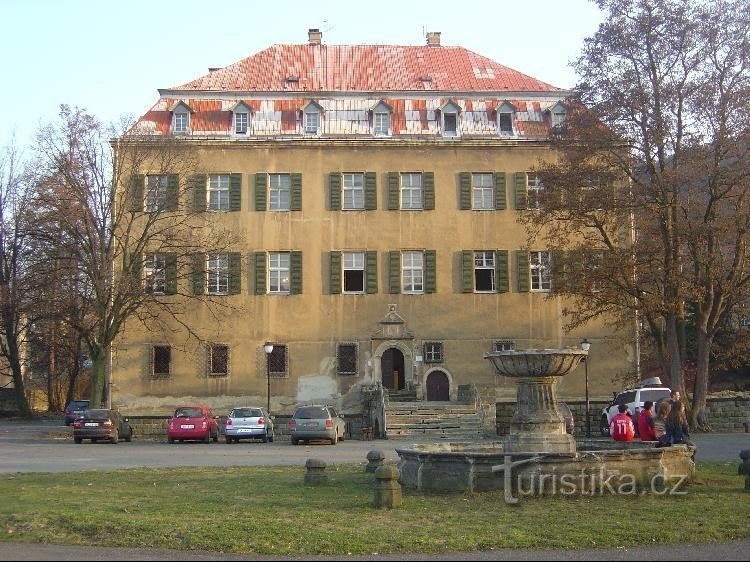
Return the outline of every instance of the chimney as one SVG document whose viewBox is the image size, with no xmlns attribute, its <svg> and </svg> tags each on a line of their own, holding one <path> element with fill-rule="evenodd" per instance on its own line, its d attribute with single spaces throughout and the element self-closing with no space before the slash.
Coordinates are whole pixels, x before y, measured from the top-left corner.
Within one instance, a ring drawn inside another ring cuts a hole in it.
<svg viewBox="0 0 750 562">
<path fill-rule="evenodd" d="M 309 29 L 308 31 L 309 45 L 320 45 L 322 42 L 322 34 L 319 29 Z"/>
<path fill-rule="evenodd" d="M 440 46 L 440 40 L 441 32 L 427 32 L 427 46 Z"/>
</svg>

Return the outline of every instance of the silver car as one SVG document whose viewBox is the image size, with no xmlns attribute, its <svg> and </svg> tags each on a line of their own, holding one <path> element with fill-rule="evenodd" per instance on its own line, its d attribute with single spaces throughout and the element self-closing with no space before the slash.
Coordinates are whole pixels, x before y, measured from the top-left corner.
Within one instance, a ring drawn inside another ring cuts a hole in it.
<svg viewBox="0 0 750 562">
<path fill-rule="evenodd" d="M 289 425 L 292 445 L 297 445 L 300 441 L 329 440 L 333 446 L 340 440 L 344 440 L 345 434 L 345 421 L 336 411 L 333 407 L 325 405 L 306 405 L 296 407 Z"/>
<path fill-rule="evenodd" d="M 266 415 L 264 409 L 259 407 L 235 407 L 230 412 L 225 424 L 225 435 L 226 443 L 238 442 L 242 439 L 260 439 L 264 442 L 273 442 L 274 438 L 274 432 L 273 423 L 270 417 Z"/>
</svg>

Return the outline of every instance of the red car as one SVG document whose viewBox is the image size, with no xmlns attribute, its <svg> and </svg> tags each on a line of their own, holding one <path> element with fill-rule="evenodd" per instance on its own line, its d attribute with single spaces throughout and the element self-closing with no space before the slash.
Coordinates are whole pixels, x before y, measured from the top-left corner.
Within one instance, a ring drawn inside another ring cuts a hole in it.
<svg viewBox="0 0 750 562">
<path fill-rule="evenodd" d="M 219 427 L 218 418 L 208 406 L 202 405 L 196 405 L 194 406 L 184 406 L 178 407 L 169 422 L 167 428 L 167 439 L 170 444 L 176 441 L 182 442 L 186 440 L 201 441 L 208 443 L 212 440 L 217 443 L 219 436 Z"/>
</svg>

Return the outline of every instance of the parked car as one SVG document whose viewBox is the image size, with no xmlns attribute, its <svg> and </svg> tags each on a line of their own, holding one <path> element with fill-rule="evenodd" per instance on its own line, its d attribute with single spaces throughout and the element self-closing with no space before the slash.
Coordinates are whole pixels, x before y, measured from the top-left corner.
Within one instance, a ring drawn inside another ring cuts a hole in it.
<svg viewBox="0 0 750 562">
<path fill-rule="evenodd" d="M 671 389 L 663 385 L 659 377 L 646 378 L 633 388 L 627 389 L 619 393 L 615 393 L 612 402 L 602 410 L 600 421 L 600 432 L 602 436 L 609 436 L 610 432 L 610 423 L 612 419 L 618 412 L 618 408 L 620 404 L 627 404 L 629 412 L 637 428 L 637 419 L 641 409 L 646 401 L 652 401 L 656 405 L 661 399 L 669 399 L 671 393 Z"/>
<path fill-rule="evenodd" d="M 558 402 L 557 404 L 559 412 L 563 418 L 565 422 L 565 426 L 567 434 L 574 434 L 575 428 L 574 417 L 572 412 L 570 408 L 566 403 L 562 402 Z"/>
<path fill-rule="evenodd" d="M 263 408 L 255 407 L 236 407 L 231 410 L 225 422 L 225 439 L 227 444 L 239 442 L 242 439 L 260 439 L 264 442 L 273 442 L 274 438 L 274 432 L 273 423 L 271 419 L 266 413 Z"/>
<path fill-rule="evenodd" d="M 107 440 L 116 445 L 119 440 L 123 439 L 129 443 L 132 439 L 132 429 L 127 418 L 122 417 L 118 411 L 114 409 L 86 409 L 84 413 L 73 422 L 73 436 L 75 444 L 81 444 L 84 439 L 90 439 L 93 444 L 100 440 Z"/>
<path fill-rule="evenodd" d="M 305 405 L 296 407 L 289 423 L 292 445 L 298 445 L 301 441 L 324 440 L 329 440 L 333 446 L 340 440 L 344 440 L 345 435 L 345 422 L 332 406 L 325 405 Z"/>
<path fill-rule="evenodd" d="M 64 411 L 64 421 L 66 426 L 69 426 L 76 419 L 83 414 L 84 411 L 88 409 L 90 402 L 89 400 L 72 400 L 66 407 Z"/>
<path fill-rule="evenodd" d="M 167 439 L 170 444 L 176 441 L 182 442 L 187 440 L 200 441 L 208 443 L 212 440 L 217 443 L 219 436 L 219 429 L 218 416 L 215 416 L 211 408 L 205 405 L 179 406 L 169 421 L 167 427 Z"/>
</svg>

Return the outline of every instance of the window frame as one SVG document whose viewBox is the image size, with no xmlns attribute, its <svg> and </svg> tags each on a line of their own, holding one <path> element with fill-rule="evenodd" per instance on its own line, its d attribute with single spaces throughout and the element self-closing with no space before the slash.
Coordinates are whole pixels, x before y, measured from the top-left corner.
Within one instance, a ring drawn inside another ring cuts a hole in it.
<svg viewBox="0 0 750 562">
<path fill-rule="evenodd" d="M 353 210 L 365 210 L 365 172 L 342 172 L 341 177 L 341 209 L 350 211 Z M 347 204 L 347 196 L 351 197 L 351 204 Z M 359 205 L 357 205 L 357 194 L 360 196 Z M 356 186 L 356 178 L 361 182 Z"/>
<path fill-rule="evenodd" d="M 170 377 L 172 373 L 172 369 L 171 346 L 166 344 L 153 344 L 150 349 L 151 358 L 150 373 L 150 378 L 166 378 Z M 156 368 L 158 363 L 162 363 L 166 360 L 167 370 L 157 372 Z M 159 360 L 159 354 L 160 350 L 162 353 L 166 352 L 166 359 L 163 357 Z"/>
<path fill-rule="evenodd" d="M 437 364 L 444 363 L 444 349 L 443 342 L 431 341 L 423 342 L 423 360 L 425 364 Z"/>
<path fill-rule="evenodd" d="M 400 182 L 399 189 L 400 209 L 413 211 L 424 210 L 424 185 L 422 172 L 400 172 L 399 177 Z M 419 186 L 411 185 L 405 185 L 407 178 L 409 183 L 418 179 Z M 408 192 L 409 196 L 408 202 L 410 206 L 406 206 L 406 201 L 405 196 Z M 415 204 L 415 197 L 418 201 L 418 206 L 411 206 Z"/>
<path fill-rule="evenodd" d="M 442 136 L 446 138 L 455 138 L 459 137 L 459 112 L 454 110 L 449 110 L 447 111 L 442 111 L 441 114 Z M 447 121 L 450 117 L 453 121 L 453 129 L 449 131 Z"/>
<path fill-rule="evenodd" d="M 244 136 L 249 135 L 251 131 L 250 126 L 250 111 L 238 111 L 233 114 L 233 135 Z M 239 130 L 240 125 L 244 125 L 244 130 Z M 241 123 L 242 120 L 245 123 Z"/>
<path fill-rule="evenodd" d="M 173 111 L 172 128 L 172 132 L 175 134 L 185 134 L 189 132 L 190 128 L 190 116 L 189 111 Z"/>
<path fill-rule="evenodd" d="M 268 210 L 274 212 L 286 212 L 291 211 L 292 173 L 268 173 Z M 286 186 L 282 184 L 282 180 L 286 180 Z M 283 199 L 286 195 L 286 200 Z"/>
<path fill-rule="evenodd" d="M 373 114 L 373 135 L 379 137 L 390 136 L 391 126 L 391 114 L 387 111 L 375 111 Z"/>
<path fill-rule="evenodd" d="M 493 341 L 493 352 L 502 351 L 510 351 L 515 349 L 515 340 L 508 338 L 500 338 L 502 339 L 497 339 Z"/>
<path fill-rule="evenodd" d="M 166 272 L 166 261 L 167 255 L 164 253 L 150 253 L 145 256 L 143 262 L 143 279 L 145 291 L 149 294 L 158 295 L 162 295 L 166 294 L 167 285 Z M 157 263 L 157 259 L 162 262 L 161 266 Z"/>
<path fill-rule="evenodd" d="M 545 191 L 545 187 L 538 175 L 534 172 L 527 171 L 525 174 L 526 182 L 527 209 L 536 210 L 540 210 L 543 208 L 541 202 L 543 198 L 543 194 Z"/>
<path fill-rule="evenodd" d="M 401 290 L 402 294 L 425 294 L 425 252 L 420 250 L 416 251 L 411 250 L 401 251 Z M 417 264 L 414 259 L 418 256 L 421 263 Z M 407 264 L 407 258 L 411 262 Z"/>
<path fill-rule="evenodd" d="M 498 130 L 498 134 L 503 137 L 511 137 L 515 136 L 515 131 L 513 121 L 513 113 L 509 111 L 501 111 L 497 113 L 498 119 L 497 124 Z M 503 124 L 502 122 L 503 118 L 507 118 L 509 128 L 503 128 Z"/>
<path fill-rule="evenodd" d="M 322 120 L 320 111 L 316 109 L 306 109 L 303 113 L 303 132 L 305 135 L 316 136 L 320 134 Z M 314 124 L 314 127 L 310 126 Z"/>
<path fill-rule="evenodd" d="M 168 174 L 147 174 L 145 181 L 144 211 L 152 213 L 161 211 L 166 207 L 167 197 L 167 189 L 169 178 Z M 152 187 L 152 178 L 156 180 L 157 185 Z"/>
<path fill-rule="evenodd" d="M 358 346 L 356 342 L 342 342 L 337 344 L 337 368 L 336 366 L 337 375 L 344 376 L 358 376 Z M 353 359 L 349 359 L 347 363 L 353 366 L 353 371 L 344 371 L 342 368 L 342 349 L 345 348 L 349 349 L 353 355 Z"/>
<path fill-rule="evenodd" d="M 343 251 L 341 257 L 341 265 L 342 269 L 341 286 L 342 294 L 356 294 L 358 295 L 365 294 L 367 289 L 367 266 L 366 253 L 363 251 Z M 360 272 L 362 290 L 347 290 L 347 272 Z M 347 257 L 353 258 L 351 264 L 347 264 Z M 357 262 L 357 257 L 361 258 L 361 267 Z"/>
<path fill-rule="evenodd" d="M 529 252 L 529 290 L 532 292 L 550 292 L 552 289 L 552 257 L 550 251 L 537 250 Z M 543 262 L 546 256 L 546 263 Z"/>
<path fill-rule="evenodd" d="M 209 174 L 206 183 L 206 210 L 210 212 L 225 212 L 230 210 L 230 196 L 231 174 L 227 173 L 217 173 L 213 174 Z M 224 179 L 226 185 L 222 185 Z M 215 196 L 216 202 L 212 201 Z"/>
<path fill-rule="evenodd" d="M 483 211 L 495 211 L 495 188 L 494 173 L 490 172 L 471 172 L 471 182 L 472 210 Z M 481 206 L 477 204 L 477 194 L 478 190 L 481 195 Z M 477 180 L 482 179 L 482 185 L 477 186 Z M 487 180 L 489 183 L 485 185 L 484 180 Z M 489 194 L 489 202 L 486 201 Z"/>
<path fill-rule="evenodd" d="M 288 366 L 289 362 L 288 353 L 288 346 L 285 344 L 277 343 L 273 343 L 273 349 L 271 353 L 266 355 L 266 375 L 270 378 L 287 378 L 289 374 L 289 370 Z M 280 366 L 284 369 L 282 370 L 273 370 Z"/>
<path fill-rule="evenodd" d="M 497 286 L 495 277 L 496 269 L 496 252 L 488 250 L 475 250 L 473 253 L 473 266 L 474 288 L 474 292 L 482 294 L 487 293 L 497 293 Z M 480 289 L 478 286 L 478 271 L 489 271 L 490 289 Z M 478 262 L 481 253 L 481 264 Z"/>
<path fill-rule="evenodd" d="M 206 255 L 206 291 L 207 295 L 222 296 L 229 294 L 229 269 L 230 257 L 229 253 L 210 253 Z"/>
<path fill-rule="evenodd" d="M 207 365 L 207 375 L 210 377 L 227 377 L 230 373 L 230 349 L 228 345 L 224 344 L 214 344 L 216 343 L 207 345 L 207 352 L 208 356 Z M 225 350 L 224 365 L 224 372 L 215 370 L 215 358 L 216 352 L 220 349 Z"/>
<path fill-rule="evenodd" d="M 268 285 L 268 294 L 285 295 L 291 294 L 291 252 L 268 252 L 268 276 L 267 281 Z M 286 272 L 286 285 L 284 289 L 283 282 L 284 272 Z M 286 267 L 282 262 L 282 257 L 286 257 Z M 275 259 L 277 263 L 273 263 Z"/>
</svg>

